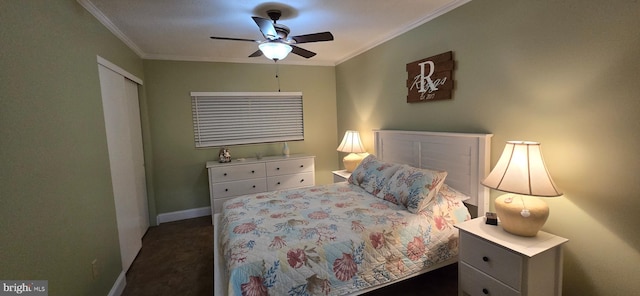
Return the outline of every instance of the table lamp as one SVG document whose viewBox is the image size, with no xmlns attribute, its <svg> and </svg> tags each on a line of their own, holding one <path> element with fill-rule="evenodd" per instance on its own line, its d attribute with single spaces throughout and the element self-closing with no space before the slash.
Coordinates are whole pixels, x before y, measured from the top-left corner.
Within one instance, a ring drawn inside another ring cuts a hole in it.
<svg viewBox="0 0 640 296">
<path fill-rule="evenodd" d="M 540 148 L 540 143 L 523 141 L 508 141 L 499 160 L 482 184 L 490 188 L 506 192 L 508 193 L 495 199 L 495 210 L 504 230 L 515 235 L 530 237 L 535 236 L 547 220 L 549 213 L 549 208 L 544 201 L 533 196 L 544 197 L 553 197 L 562 195 L 551 178 L 545 165 Z"/>
<path fill-rule="evenodd" d="M 337 151 L 344 152 L 348 152 L 349 154 L 343 158 L 343 163 L 345 168 L 348 172 L 352 172 L 362 160 L 364 158 L 360 155 L 355 153 L 362 153 L 366 151 L 360 139 L 359 132 L 351 130 L 347 130 L 340 145 L 338 146 Z"/>
</svg>

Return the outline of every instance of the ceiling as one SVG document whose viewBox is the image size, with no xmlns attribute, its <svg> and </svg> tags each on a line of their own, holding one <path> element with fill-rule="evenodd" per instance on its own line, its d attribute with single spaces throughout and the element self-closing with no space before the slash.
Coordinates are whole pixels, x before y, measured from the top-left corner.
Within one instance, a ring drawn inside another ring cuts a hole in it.
<svg viewBox="0 0 640 296">
<path fill-rule="evenodd" d="M 301 44 L 297 46 L 318 53 L 309 60 L 292 54 L 277 63 L 307 65 L 336 65 L 455 8 L 471 0 L 405 0 L 399 1 L 377 0 L 288 0 L 284 3 L 255 0 L 112 0 L 76 0 L 142 58 L 150 59 L 251 63 L 273 63 L 264 56 L 249 58 L 250 54 L 257 50 L 258 43 L 209 39 L 210 36 L 242 38 L 257 40 L 265 39 L 251 16 L 269 18 L 265 12 L 270 9 L 280 9 L 283 15 L 278 22 L 291 28 L 290 36 L 329 31 L 334 35 L 334 41 Z"/>
</svg>

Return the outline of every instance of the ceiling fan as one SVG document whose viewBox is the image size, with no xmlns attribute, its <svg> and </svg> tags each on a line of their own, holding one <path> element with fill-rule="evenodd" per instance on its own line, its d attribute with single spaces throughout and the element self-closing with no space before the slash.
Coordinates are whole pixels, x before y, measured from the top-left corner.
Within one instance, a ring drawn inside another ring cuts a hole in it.
<svg viewBox="0 0 640 296">
<path fill-rule="evenodd" d="M 238 38 L 210 36 L 211 39 L 241 41 L 247 41 L 259 43 L 259 49 L 248 57 L 258 57 L 264 55 L 268 58 L 276 61 L 284 59 L 290 52 L 306 58 L 310 58 L 316 55 L 316 53 L 296 46 L 298 44 L 316 42 L 331 41 L 335 39 L 330 32 L 324 32 L 294 36 L 289 37 L 290 30 L 287 26 L 277 23 L 282 14 L 280 10 L 268 10 L 267 13 L 270 19 L 254 16 L 252 17 L 266 40 L 257 40 Z"/>
</svg>

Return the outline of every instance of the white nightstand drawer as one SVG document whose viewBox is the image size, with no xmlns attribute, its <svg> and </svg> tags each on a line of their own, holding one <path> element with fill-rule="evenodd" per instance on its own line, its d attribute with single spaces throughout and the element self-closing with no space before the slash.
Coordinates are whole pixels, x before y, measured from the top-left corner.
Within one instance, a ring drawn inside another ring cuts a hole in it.
<svg viewBox="0 0 640 296">
<path fill-rule="evenodd" d="M 209 177 L 212 182 L 216 183 L 232 181 L 246 179 L 258 178 L 262 178 L 266 175 L 265 170 L 265 165 L 262 163 L 254 163 L 252 164 L 244 164 L 215 167 L 209 169 Z"/>
<path fill-rule="evenodd" d="M 522 294 L 506 285 L 505 285 L 474 268 L 463 262 L 460 262 L 459 267 L 460 279 L 460 287 L 462 290 L 462 295 L 477 296 L 517 296 Z"/>
<path fill-rule="evenodd" d="M 243 180 L 220 183 L 216 183 L 212 185 L 213 196 L 214 201 L 218 199 L 223 198 L 248 194 L 255 193 L 264 192 L 267 188 L 265 179 L 261 178 L 262 179 L 255 179 Z"/>
<path fill-rule="evenodd" d="M 503 282 L 516 290 L 520 291 L 522 278 L 522 257 L 501 247 L 463 231 L 460 234 L 460 260 L 470 265 L 496 279 Z"/>
<path fill-rule="evenodd" d="M 303 173 L 292 175 L 287 175 L 268 177 L 267 180 L 267 190 L 270 191 L 287 189 L 294 188 L 312 186 L 314 183 L 314 175 L 312 171 L 307 173 Z"/>
<path fill-rule="evenodd" d="M 504 231 L 501 225 L 495 226 L 485 224 L 485 217 L 480 217 L 454 225 L 460 230 L 459 261 L 459 296 L 472 295 L 562 296 L 562 244 L 566 243 L 567 239 L 541 231 L 534 237 L 526 237 L 516 236 Z"/>
<path fill-rule="evenodd" d="M 267 176 L 273 176 L 291 174 L 297 174 L 303 172 L 310 172 L 314 170 L 314 158 L 301 158 L 299 159 L 293 159 L 275 162 L 267 162 L 266 164 Z"/>
</svg>

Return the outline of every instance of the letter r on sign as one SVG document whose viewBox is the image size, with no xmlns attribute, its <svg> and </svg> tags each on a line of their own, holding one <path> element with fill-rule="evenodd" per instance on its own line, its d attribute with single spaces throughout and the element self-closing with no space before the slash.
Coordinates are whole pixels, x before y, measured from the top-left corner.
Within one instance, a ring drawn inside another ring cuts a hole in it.
<svg viewBox="0 0 640 296">
<path fill-rule="evenodd" d="M 439 90 L 431 79 L 431 75 L 433 75 L 435 68 L 433 61 L 424 61 L 426 62 L 419 63 L 420 67 L 420 72 L 421 77 L 420 82 L 420 87 L 419 92 L 422 93 L 427 92 L 427 89 L 425 89 L 425 79 L 428 84 L 428 88 L 432 91 L 434 91 Z M 429 74 L 425 76 L 425 64 L 429 64 Z"/>
</svg>

